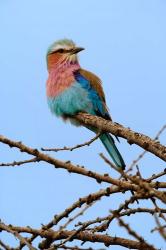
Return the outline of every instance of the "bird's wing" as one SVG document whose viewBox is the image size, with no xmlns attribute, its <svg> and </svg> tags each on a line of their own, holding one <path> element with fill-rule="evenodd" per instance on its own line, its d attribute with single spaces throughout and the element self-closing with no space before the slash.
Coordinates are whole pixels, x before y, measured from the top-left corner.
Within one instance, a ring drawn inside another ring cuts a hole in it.
<svg viewBox="0 0 166 250">
<path fill-rule="evenodd" d="M 96 91 L 104 103 L 106 102 L 105 99 L 105 95 L 102 87 L 102 83 L 100 79 L 100 78 L 91 72 L 83 69 L 80 69 L 79 71 L 81 75 L 87 79 L 90 83 L 91 85 Z"/>
<path fill-rule="evenodd" d="M 91 100 L 92 100 L 96 115 L 98 115 L 106 119 L 111 120 L 106 104 L 104 92 L 102 86 L 101 81 L 97 76 L 90 72 L 83 69 L 79 69 L 79 70 L 75 72 L 75 77 L 78 82 L 86 89 L 87 89 L 90 94 Z"/>
</svg>

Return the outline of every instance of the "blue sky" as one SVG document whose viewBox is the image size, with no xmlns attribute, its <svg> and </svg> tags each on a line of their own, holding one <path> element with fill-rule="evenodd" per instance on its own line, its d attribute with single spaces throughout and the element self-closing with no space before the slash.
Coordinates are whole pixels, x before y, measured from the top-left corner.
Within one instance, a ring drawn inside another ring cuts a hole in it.
<svg viewBox="0 0 166 250">
<path fill-rule="evenodd" d="M 114 120 L 137 131 L 144 133 L 153 137 L 162 125 L 166 123 L 165 113 L 166 73 L 165 69 L 166 47 L 166 31 L 165 27 L 166 19 L 166 2 L 162 0 L 116 0 L 92 1 L 86 0 L 71 0 L 23 1 L 19 0 L 11 1 L 7 0 L 0 3 L 1 55 L 0 65 L 1 69 L 0 81 L 1 85 L 0 111 L 1 115 L 0 133 L 15 140 L 20 140 L 32 147 L 56 147 L 71 146 L 85 141 L 94 136 L 84 128 L 76 128 L 53 117 L 48 108 L 45 95 L 45 84 L 47 77 L 45 54 L 48 46 L 55 40 L 62 38 L 71 38 L 79 45 L 87 49 L 79 54 L 82 67 L 96 73 L 102 79 L 108 106 Z M 81 196 L 97 190 L 101 187 L 92 180 L 87 180 L 83 177 L 68 173 L 63 170 L 57 170 L 41 162 L 39 165 L 32 165 L 13 168 L 1 168 L 0 181 L 0 217 L 7 223 L 19 225 L 29 225 L 37 227 L 42 223 L 46 223 L 57 213 L 64 209 Z M 69 160 L 77 164 L 83 164 L 90 169 L 103 173 L 109 171 L 114 177 L 114 173 L 105 165 L 97 154 L 101 152 L 107 153 L 99 140 L 89 147 L 71 152 L 61 152 L 54 154 L 55 158 Z M 140 169 L 145 177 L 163 169 L 164 163 L 148 154 L 140 164 Z M 118 146 L 128 165 L 142 150 L 136 146 L 130 146 L 122 139 Z M 95 212 L 90 209 L 87 217 L 107 214 L 108 209 L 115 207 L 120 198 L 114 197 L 96 206 Z M 2 163 L 29 157 L 22 155 L 16 150 L 8 150 L 8 146 L 0 145 Z M 133 218 L 133 227 L 144 232 L 140 219 Z M 116 226 L 109 233 L 124 236 L 124 231 Z M 163 247 L 163 242 L 157 234 L 153 234 L 152 237 L 159 247 Z M 162 144 L 166 142 L 166 134 L 161 137 Z M 8 242 L 15 242 L 14 238 L 8 238 Z M 122 248 L 112 246 L 113 250 Z M 146 237 L 148 241 L 153 239 Z"/>
</svg>

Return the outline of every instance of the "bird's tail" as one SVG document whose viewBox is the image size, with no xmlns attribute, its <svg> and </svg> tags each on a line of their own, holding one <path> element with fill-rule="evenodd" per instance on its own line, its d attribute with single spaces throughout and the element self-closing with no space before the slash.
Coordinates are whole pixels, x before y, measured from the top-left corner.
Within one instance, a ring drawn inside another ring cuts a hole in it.
<svg viewBox="0 0 166 250">
<path fill-rule="evenodd" d="M 115 144 L 113 139 L 109 133 L 104 133 L 99 137 L 105 147 L 112 159 L 116 166 L 122 169 L 125 169 L 125 164 L 123 159 Z"/>
</svg>

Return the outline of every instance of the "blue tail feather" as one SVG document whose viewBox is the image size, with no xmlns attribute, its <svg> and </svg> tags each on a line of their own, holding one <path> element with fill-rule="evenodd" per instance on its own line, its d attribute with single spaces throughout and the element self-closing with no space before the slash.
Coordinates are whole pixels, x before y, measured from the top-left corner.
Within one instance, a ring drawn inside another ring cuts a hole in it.
<svg viewBox="0 0 166 250">
<path fill-rule="evenodd" d="M 113 139 L 110 134 L 106 133 L 103 133 L 100 137 L 100 139 L 108 152 L 116 166 L 120 168 L 125 169 L 125 164 L 123 159 L 115 144 Z"/>
</svg>

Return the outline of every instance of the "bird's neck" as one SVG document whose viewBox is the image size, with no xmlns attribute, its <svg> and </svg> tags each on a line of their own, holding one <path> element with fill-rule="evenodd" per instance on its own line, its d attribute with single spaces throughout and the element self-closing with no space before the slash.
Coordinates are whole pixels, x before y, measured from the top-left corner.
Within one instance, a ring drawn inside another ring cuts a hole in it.
<svg viewBox="0 0 166 250">
<path fill-rule="evenodd" d="M 47 82 L 47 96 L 50 97 L 55 97 L 60 94 L 66 89 L 72 85 L 75 81 L 74 74 L 72 73 L 76 71 L 81 68 L 78 62 L 79 61 L 71 61 L 67 60 L 69 61 L 59 62 L 61 63 L 55 62 L 57 63 L 52 64 L 50 68 L 48 68 L 49 74 L 49 76 Z"/>
<path fill-rule="evenodd" d="M 78 70 L 80 67 L 79 63 L 77 62 L 79 61 L 68 61 L 70 60 L 59 63 L 58 62 L 51 65 L 52 66 L 48 68 L 49 75 L 50 74 L 61 74 L 66 72 L 70 72 L 73 73 L 73 71 Z"/>
</svg>

